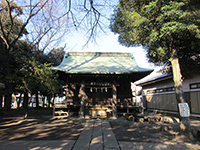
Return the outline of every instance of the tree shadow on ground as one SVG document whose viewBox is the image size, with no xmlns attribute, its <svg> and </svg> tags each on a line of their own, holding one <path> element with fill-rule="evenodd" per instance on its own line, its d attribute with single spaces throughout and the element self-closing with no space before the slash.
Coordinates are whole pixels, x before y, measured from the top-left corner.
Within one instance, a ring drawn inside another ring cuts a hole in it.
<svg viewBox="0 0 200 150">
<path fill-rule="evenodd" d="M 1 137 L 0 135 L 0 140 L 76 140 L 85 126 L 85 120 L 75 119 L 72 118 L 68 119 L 62 119 L 53 118 L 49 119 L 32 119 L 16 120 L 12 120 L 0 123 L 0 131 Z"/>
<path fill-rule="evenodd" d="M 114 133 L 118 141 L 135 142 L 147 142 L 162 143 L 167 141 L 178 142 L 178 136 L 180 129 L 179 124 L 177 123 L 170 124 L 160 123 L 156 124 L 150 123 L 142 123 L 131 121 L 129 121 L 125 119 L 121 119 L 116 120 L 110 120 L 110 123 Z M 169 130 L 167 131 L 166 132 L 161 130 L 161 126 L 162 128 L 163 126 L 167 126 Z M 196 137 L 194 142 L 195 142 L 199 141 L 197 137 Z"/>
</svg>

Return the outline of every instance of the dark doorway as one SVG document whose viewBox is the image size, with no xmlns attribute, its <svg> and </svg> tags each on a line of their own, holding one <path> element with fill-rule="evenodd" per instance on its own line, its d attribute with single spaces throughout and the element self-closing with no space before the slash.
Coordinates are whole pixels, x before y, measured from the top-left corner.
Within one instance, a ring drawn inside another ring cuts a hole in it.
<svg viewBox="0 0 200 150">
<path fill-rule="evenodd" d="M 86 102 L 88 102 L 90 106 L 96 107 L 111 106 L 112 92 L 112 88 L 108 87 L 98 86 L 99 87 L 94 87 L 90 86 L 85 89 L 86 97 L 87 95 Z"/>
</svg>

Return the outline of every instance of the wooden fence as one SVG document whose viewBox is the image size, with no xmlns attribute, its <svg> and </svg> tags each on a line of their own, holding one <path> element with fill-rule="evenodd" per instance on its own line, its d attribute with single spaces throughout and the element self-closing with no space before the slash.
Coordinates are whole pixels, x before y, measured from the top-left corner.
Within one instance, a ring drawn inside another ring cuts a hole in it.
<svg viewBox="0 0 200 150">
<path fill-rule="evenodd" d="M 144 101 L 145 103 L 146 101 L 146 108 L 149 109 L 153 109 L 169 111 L 177 111 L 177 103 L 174 91 L 173 93 L 168 93 L 162 94 L 164 93 L 158 94 L 153 94 L 155 93 L 147 94 L 143 95 Z M 186 101 L 188 101 L 191 110 L 191 114 L 200 114 L 200 91 L 191 91 L 187 93 L 188 97 L 187 95 Z"/>
</svg>

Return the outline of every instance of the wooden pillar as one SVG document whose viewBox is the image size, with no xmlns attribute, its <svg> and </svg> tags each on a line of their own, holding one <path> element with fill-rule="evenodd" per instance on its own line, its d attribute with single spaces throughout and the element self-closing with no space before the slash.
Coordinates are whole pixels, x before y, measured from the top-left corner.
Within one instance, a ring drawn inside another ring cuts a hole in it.
<svg viewBox="0 0 200 150">
<path fill-rule="evenodd" d="M 113 89 L 112 92 L 113 90 L 113 94 L 112 107 L 112 119 L 117 119 L 117 93 L 116 82 L 114 81 L 113 85 Z"/>
<path fill-rule="evenodd" d="M 79 118 L 84 118 L 84 99 L 85 95 L 84 97 L 85 93 L 85 85 L 84 80 L 81 85 L 80 91 L 81 93 L 81 103 L 80 110 L 80 114 Z"/>
</svg>

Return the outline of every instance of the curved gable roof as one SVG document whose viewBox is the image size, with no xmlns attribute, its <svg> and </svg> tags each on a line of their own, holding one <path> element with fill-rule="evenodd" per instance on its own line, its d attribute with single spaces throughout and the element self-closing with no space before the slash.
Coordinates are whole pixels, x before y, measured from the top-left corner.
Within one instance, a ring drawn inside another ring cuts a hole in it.
<svg viewBox="0 0 200 150">
<path fill-rule="evenodd" d="M 131 53 L 113 53 L 93 52 L 70 52 L 65 55 L 65 56 L 61 64 L 58 66 L 52 68 L 53 70 L 57 70 L 62 71 L 67 73 L 80 74 L 124 74 L 138 72 L 151 72 L 154 70 L 139 67 L 136 63 L 134 59 L 134 58 L 131 57 Z"/>
</svg>

